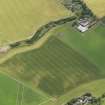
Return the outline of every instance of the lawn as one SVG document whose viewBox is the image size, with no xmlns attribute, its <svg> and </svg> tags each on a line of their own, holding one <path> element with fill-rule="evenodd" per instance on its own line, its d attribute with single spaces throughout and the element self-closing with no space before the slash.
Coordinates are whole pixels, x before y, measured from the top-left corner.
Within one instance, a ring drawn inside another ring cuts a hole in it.
<svg viewBox="0 0 105 105">
<path fill-rule="evenodd" d="M 9 59 L 2 64 L 0 66 L 0 70 L 5 73 L 6 73 L 10 76 L 11 76 L 29 86 L 33 89 L 38 89 L 46 93 L 50 96 L 58 97 L 65 94 L 72 89 L 86 82 L 89 82 L 98 79 L 103 78 L 103 77 L 100 70 L 93 64 L 83 57 L 83 56 L 54 37 L 51 37 L 41 48 L 34 50 L 18 54 Z"/>
<path fill-rule="evenodd" d="M 105 16 L 105 7 L 104 9 L 105 5 L 105 0 L 86 0 L 84 1 L 87 5 L 93 12 L 98 18 L 101 18 Z"/>
<path fill-rule="evenodd" d="M 21 84 L 17 83 L 16 81 L 11 79 L 4 75 L 0 73 L 0 105 L 37 105 L 47 100 L 48 100 L 48 96 L 47 98 L 46 95 L 40 95 L 37 90 L 36 92 L 34 91 L 33 91 L 30 89 L 26 87 Z"/>
<path fill-rule="evenodd" d="M 63 17 L 71 15 L 70 14 L 70 12 L 63 7 L 58 0 L 27 0 L 23 0 L 19 1 L 15 0 L 8 1 L 10 0 L 0 0 L 0 46 L 5 44 L 13 42 L 19 40 L 24 39 L 31 36 L 40 26 L 45 24 L 50 21 L 58 19 Z"/>
<path fill-rule="evenodd" d="M 103 73 L 105 73 L 104 71 L 105 67 L 105 27 L 100 25 L 95 26 L 88 31 L 84 33 L 78 32 L 76 29 L 72 28 L 70 24 L 67 24 L 61 27 L 56 29 L 54 33 L 53 31 L 53 35 L 55 34 L 56 36 L 66 44 L 74 49 L 85 57 L 90 61 L 97 65 L 102 71 L 103 69 Z"/>
</svg>

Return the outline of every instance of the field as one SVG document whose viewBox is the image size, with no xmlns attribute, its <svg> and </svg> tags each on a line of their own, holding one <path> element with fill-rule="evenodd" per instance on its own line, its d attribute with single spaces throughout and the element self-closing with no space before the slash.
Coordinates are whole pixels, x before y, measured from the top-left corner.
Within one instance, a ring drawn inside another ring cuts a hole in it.
<svg viewBox="0 0 105 105">
<path fill-rule="evenodd" d="M 24 39 L 31 36 L 40 26 L 45 24 L 50 21 L 58 19 L 63 17 L 71 15 L 70 14 L 70 12 L 65 9 L 59 2 L 58 0 L 26 0 L 21 0 L 20 2 L 16 0 L 12 0 L 11 2 L 8 0 L 0 0 L 0 46 L 4 45 L 5 44 L 13 42 L 19 40 Z"/>
<path fill-rule="evenodd" d="M 105 67 L 105 35 L 104 37 L 105 33 L 105 27 L 101 26 L 100 24 L 95 26 L 91 29 L 85 33 L 81 33 L 71 27 L 70 24 L 66 24 L 68 25 L 65 25 L 61 27 L 56 29 L 55 32 L 51 33 L 54 35 L 55 34 L 58 38 L 59 39 L 63 41 L 63 42 L 71 47 L 81 54 L 85 57 L 90 61 L 97 65 L 102 71 L 103 69 L 103 73 L 105 73 L 104 71 Z"/>
<path fill-rule="evenodd" d="M 85 1 L 87 5 L 93 12 L 98 18 L 101 18 L 105 16 L 105 7 L 104 9 L 105 5 L 105 0 L 85 0 L 84 3 Z"/>
<path fill-rule="evenodd" d="M 59 40 L 54 37 L 51 37 L 46 43 L 45 45 L 44 45 L 39 49 L 34 50 L 19 54 L 16 55 L 2 64 L 0 66 L 0 70 L 5 73 L 6 73 L 10 76 L 13 77 L 19 81 L 21 81 L 27 86 L 29 86 L 34 90 L 38 89 L 46 94 L 51 97 L 60 97 L 65 94 L 67 93 L 74 88 L 75 88 L 78 86 L 87 82 L 88 84 L 88 82 L 103 78 L 103 74 L 101 74 L 101 70 L 96 66 L 83 57 L 82 55 L 76 52 L 76 51 L 64 44 Z"/>
<path fill-rule="evenodd" d="M 0 104 L 3 105 L 37 105 L 45 101 L 46 100 L 48 100 L 48 97 L 45 95 L 39 94 L 38 91 L 34 92 L 30 89 L 26 87 L 21 84 L 20 84 L 14 80 L 11 79 L 4 75 L 0 73 Z"/>
<path fill-rule="evenodd" d="M 99 24 L 93 27 L 88 31 L 86 33 L 82 33 L 78 32 L 75 28 L 72 28 L 70 23 L 63 25 L 58 27 L 50 31 L 37 42 L 32 45 L 23 47 L 15 48 L 7 53 L 1 54 L 0 55 L 0 105 L 62 105 L 74 97 L 79 96 L 87 92 L 92 92 L 96 96 L 102 95 L 105 91 L 105 35 L 104 37 L 105 32 L 105 28 Z M 60 19 L 71 15 L 70 11 L 66 10 L 59 2 L 61 0 L 26 0 L 28 1 L 22 0 L 19 2 L 16 0 L 11 0 L 11 3 L 7 0 L 0 0 L 0 46 L 6 44 L 23 39 L 29 37 L 41 26 L 53 20 Z M 100 8 L 105 1 L 99 0 L 103 2 L 92 0 L 86 0 L 88 7 L 92 9 L 93 12 L 101 19 L 104 15 L 105 10 Z"/>
</svg>

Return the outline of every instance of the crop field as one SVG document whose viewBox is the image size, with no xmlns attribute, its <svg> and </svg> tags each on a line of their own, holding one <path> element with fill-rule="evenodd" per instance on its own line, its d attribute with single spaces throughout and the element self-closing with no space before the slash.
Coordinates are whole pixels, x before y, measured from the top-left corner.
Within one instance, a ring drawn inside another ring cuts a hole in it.
<svg viewBox="0 0 105 105">
<path fill-rule="evenodd" d="M 94 63 L 102 70 L 103 70 L 104 75 L 105 74 L 105 70 L 104 72 L 105 66 L 105 35 L 104 37 L 105 33 L 105 27 L 100 25 L 100 24 L 94 27 L 85 33 L 81 33 L 71 27 L 70 24 L 66 24 L 68 25 L 65 25 L 61 27 L 56 29 L 55 32 L 51 33 L 54 35 L 55 34 L 58 38 L 59 39 L 63 41 L 63 42 L 71 47 L 88 59 L 90 61 Z"/>
<path fill-rule="evenodd" d="M 33 50 L 18 54 L 15 55 L 11 58 L 6 61 L 2 64 L 0 64 L 0 71 L 19 81 L 21 81 L 27 88 L 27 86 L 32 89 L 28 92 L 24 93 L 24 99 L 22 102 L 22 93 L 20 92 L 20 96 L 20 100 L 17 105 L 22 103 L 22 105 L 61 105 L 68 101 L 72 98 L 80 95 L 86 92 L 91 92 L 98 96 L 104 93 L 104 89 L 105 85 L 104 84 L 105 80 L 103 79 L 105 75 L 105 70 L 101 69 L 98 63 L 98 58 L 96 58 L 96 62 L 93 63 L 93 58 L 90 59 L 90 57 L 92 53 L 92 51 L 98 51 L 98 49 L 104 42 L 103 36 L 104 34 L 104 27 L 102 27 L 98 26 L 94 27 L 93 31 L 89 31 L 84 34 L 82 34 L 78 32 L 70 27 L 70 24 L 66 24 L 54 30 L 52 34 L 57 36 L 52 36 L 43 46 L 38 49 L 33 49 Z M 20 87 L 20 91 L 22 91 L 24 87 L 22 85 L 18 85 L 15 83 L 14 87 L 10 84 L 10 89 L 12 88 L 12 90 L 8 90 L 9 91 L 8 95 L 5 95 L 6 90 L 3 91 L 3 97 L 0 97 L 2 103 L 6 105 L 11 105 L 17 102 L 16 100 L 17 88 L 18 87 Z M 96 43 L 96 42 L 92 40 L 95 38 L 100 39 L 100 41 Z M 9 103 L 4 101 L 5 97 L 8 98 Z M 0 79 L 2 84 L 4 84 L 4 80 Z M 93 45 L 94 50 L 90 49 L 92 45 Z M 93 36 L 91 35 L 96 35 L 96 37 L 92 38 Z M 86 56 L 86 52 L 90 55 Z M 5 86 L 6 88 L 7 84 L 6 82 Z M 40 92 L 44 93 L 40 95 Z M 98 57 L 98 55 L 95 55 L 96 53 L 94 55 Z M 6 81 L 9 83 L 8 81 L 9 79 Z M 5 89 L 4 86 L 3 89 Z M 12 93 L 13 90 L 13 96 Z M 87 49 L 86 47 L 87 44 Z M 91 53 L 88 52 L 90 51 Z M 15 89 L 14 91 L 13 88 Z M 36 93 L 33 92 L 35 91 Z M 50 100 L 51 97 L 51 102 Z"/>
<path fill-rule="evenodd" d="M 85 1 L 87 5 L 93 12 L 98 18 L 101 18 L 105 16 L 105 7 L 104 9 L 105 5 L 105 0 L 84 0 L 84 3 Z"/>
<path fill-rule="evenodd" d="M 20 84 L 14 80 L 11 79 L 4 75 L 0 73 L 0 104 L 3 105 L 37 105 L 45 101 L 46 100 L 48 100 L 48 96 L 47 98 L 46 95 L 41 95 L 37 92 L 34 92 L 30 89 L 26 87 L 25 87 L 21 84 Z"/>
<path fill-rule="evenodd" d="M 24 83 L 30 86 L 31 86 L 32 89 L 38 89 L 46 93 L 50 96 L 59 97 L 65 94 L 69 91 L 74 88 L 78 85 L 78 86 L 86 82 L 89 82 L 98 79 L 103 78 L 103 75 L 102 75 L 100 70 L 97 67 L 82 56 L 71 48 L 62 43 L 62 42 L 54 37 L 51 37 L 47 43 L 41 48 L 36 50 L 29 51 L 24 53 L 18 54 L 10 59 L 7 60 L 7 61 L 0 65 L 0 69 L 3 73 L 4 72 L 18 80 L 20 80 Z"/>
<path fill-rule="evenodd" d="M 50 21 L 58 19 L 63 17 L 71 15 L 70 14 L 70 12 L 63 7 L 58 1 L 59 0 L 27 0 L 23 0 L 19 1 L 15 0 L 8 1 L 10 0 L 0 0 L 0 46 L 1 46 L 5 44 L 9 43 L 23 39 L 24 39 L 31 36 L 40 26 L 45 24 Z"/>
</svg>

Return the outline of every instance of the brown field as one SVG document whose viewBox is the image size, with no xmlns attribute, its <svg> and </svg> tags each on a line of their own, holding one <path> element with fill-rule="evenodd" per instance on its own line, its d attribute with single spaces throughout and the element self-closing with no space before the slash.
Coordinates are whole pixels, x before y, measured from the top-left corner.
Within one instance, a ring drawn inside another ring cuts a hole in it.
<svg viewBox="0 0 105 105">
<path fill-rule="evenodd" d="M 24 39 L 34 34 L 39 27 L 51 21 L 60 19 L 65 17 L 70 16 L 71 13 L 62 5 L 60 3 L 58 0 L 20 0 L 22 1 L 15 0 L 11 0 L 11 2 L 8 0 L 0 0 L 0 46 L 13 42 Z"/>
<path fill-rule="evenodd" d="M 98 18 L 103 18 L 101 17 L 105 16 L 105 0 L 85 0 L 85 1 L 87 5 L 94 13 Z"/>
</svg>

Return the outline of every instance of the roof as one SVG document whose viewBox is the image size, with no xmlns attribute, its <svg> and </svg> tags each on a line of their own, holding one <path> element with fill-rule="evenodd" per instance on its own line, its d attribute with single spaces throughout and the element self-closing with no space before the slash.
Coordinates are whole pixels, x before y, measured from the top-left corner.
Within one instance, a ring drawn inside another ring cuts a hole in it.
<svg viewBox="0 0 105 105">
<path fill-rule="evenodd" d="M 77 28 L 79 31 L 84 32 L 88 30 L 88 27 L 85 27 L 81 25 L 80 24 Z"/>
<path fill-rule="evenodd" d="M 80 25 L 85 26 L 83 27 L 88 26 L 89 26 L 89 21 L 85 21 L 87 22 L 81 22 Z"/>
<path fill-rule="evenodd" d="M 91 21 L 89 20 L 91 19 L 86 19 L 84 18 L 79 20 L 79 24 L 85 27 L 86 26 L 88 26 Z"/>
</svg>

